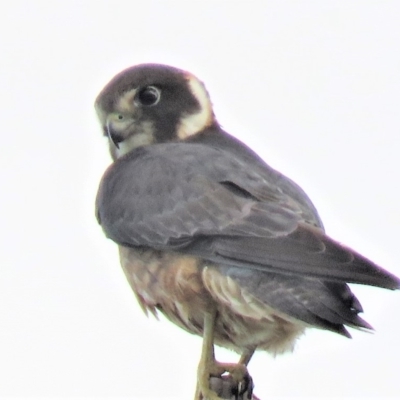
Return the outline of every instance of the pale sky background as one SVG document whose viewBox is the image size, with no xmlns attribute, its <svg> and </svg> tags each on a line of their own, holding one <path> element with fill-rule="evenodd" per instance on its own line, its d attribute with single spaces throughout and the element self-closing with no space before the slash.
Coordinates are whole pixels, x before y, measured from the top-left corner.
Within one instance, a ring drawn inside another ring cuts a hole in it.
<svg viewBox="0 0 400 400">
<path fill-rule="evenodd" d="M 0 148 L 1 218 L 0 323 L 0 397 L 108 397 L 192 399 L 201 341 L 169 323 L 144 317 L 120 269 L 115 244 L 106 240 L 94 217 L 94 201 L 98 183 L 110 160 L 92 105 L 97 94 L 113 75 L 129 66 L 143 62 L 167 63 L 193 72 L 205 82 L 214 103 L 216 116 L 225 129 L 257 150 L 267 162 L 299 183 L 315 202 L 329 234 L 399 275 L 400 179 L 400 1 L 134 1 L 5 1 L 0 12 L 0 80 L 2 144 Z M 260 352 L 249 366 L 261 399 L 365 399 L 400 398 L 400 332 L 400 294 L 373 288 L 357 287 L 353 288 L 364 305 L 366 319 L 377 329 L 375 335 L 352 331 L 353 340 L 311 329 L 299 342 L 294 353 L 276 359 Z M 222 350 L 217 353 L 221 360 L 235 360 L 237 356 Z"/>
</svg>

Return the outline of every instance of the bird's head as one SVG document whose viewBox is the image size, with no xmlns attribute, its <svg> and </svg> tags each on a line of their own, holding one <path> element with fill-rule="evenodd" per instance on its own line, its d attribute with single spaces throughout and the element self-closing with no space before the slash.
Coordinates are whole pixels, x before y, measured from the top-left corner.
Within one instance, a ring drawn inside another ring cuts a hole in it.
<svg viewBox="0 0 400 400">
<path fill-rule="evenodd" d="M 122 71 L 111 80 L 100 93 L 95 102 L 95 107 L 105 135 L 109 138 L 111 154 L 114 160 L 128 153 L 137 147 L 157 143 L 183 140 L 202 131 L 208 127 L 216 123 L 208 93 L 202 82 L 189 73 L 170 66 L 155 64 L 141 64 Z"/>
</svg>

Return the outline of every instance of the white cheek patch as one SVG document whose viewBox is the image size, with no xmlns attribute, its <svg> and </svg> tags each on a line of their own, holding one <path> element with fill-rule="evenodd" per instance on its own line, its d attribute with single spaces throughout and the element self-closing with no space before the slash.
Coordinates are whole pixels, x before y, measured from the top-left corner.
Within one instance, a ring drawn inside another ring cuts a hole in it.
<svg viewBox="0 0 400 400">
<path fill-rule="evenodd" d="M 135 148 L 148 145 L 154 143 L 154 128 L 152 122 L 146 121 L 140 124 L 140 125 L 133 134 L 123 141 L 119 143 L 119 148 L 115 148 L 114 153 L 115 151 L 116 158 L 119 158 L 135 149 Z"/>
<path fill-rule="evenodd" d="M 134 99 L 135 96 L 138 88 L 134 88 L 124 93 L 119 99 L 114 109 L 119 111 L 117 112 L 122 112 L 122 113 L 126 112 L 128 113 L 132 111 Z"/>
<path fill-rule="evenodd" d="M 188 74 L 188 85 L 190 90 L 199 103 L 200 110 L 195 113 L 187 115 L 181 118 L 177 131 L 178 137 L 182 140 L 203 130 L 213 122 L 213 116 L 212 105 L 208 94 L 202 82 L 192 75 Z"/>
<path fill-rule="evenodd" d="M 135 95 L 136 95 L 137 89 L 135 88 L 123 94 L 118 100 L 115 106 L 113 107 L 116 111 L 111 114 L 128 114 L 132 112 L 133 108 L 133 103 Z M 105 112 L 101 107 L 99 103 L 99 99 L 97 99 L 95 103 L 95 110 L 99 119 L 101 126 L 105 126 L 107 122 L 107 118 L 110 116 L 110 112 Z M 113 122 L 123 124 L 123 121 L 117 120 Z"/>
</svg>

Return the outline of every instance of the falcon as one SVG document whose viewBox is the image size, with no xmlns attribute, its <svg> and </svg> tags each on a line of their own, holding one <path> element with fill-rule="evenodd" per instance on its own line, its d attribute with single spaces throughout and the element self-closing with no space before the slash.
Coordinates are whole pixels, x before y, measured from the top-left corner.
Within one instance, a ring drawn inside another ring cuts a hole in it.
<svg viewBox="0 0 400 400">
<path fill-rule="evenodd" d="M 325 234 L 322 222 L 312 202 L 298 185 L 269 166 L 254 152 L 244 144 L 224 131 L 216 120 L 208 93 L 202 82 L 190 73 L 173 67 L 156 64 L 141 64 L 122 71 L 109 82 L 96 99 L 95 107 L 114 162 L 106 171 L 101 181 L 96 201 L 96 215 L 106 236 L 118 244 L 122 268 L 141 306 L 146 313 L 161 313 L 178 326 L 203 338 L 202 352 L 197 375 L 196 399 L 220 399 L 210 386 L 210 378 L 229 373 L 234 379 L 237 396 L 249 389 L 250 379 L 246 367 L 255 351 L 261 349 L 276 355 L 292 350 L 296 341 L 308 327 L 321 328 L 350 338 L 347 327 L 365 330 L 373 328 L 358 315 L 364 310 L 347 283 L 354 283 L 390 289 L 400 289 L 400 280 L 360 254 L 334 240 Z M 234 350 L 241 355 L 237 365 L 215 361 L 214 344 Z"/>
</svg>

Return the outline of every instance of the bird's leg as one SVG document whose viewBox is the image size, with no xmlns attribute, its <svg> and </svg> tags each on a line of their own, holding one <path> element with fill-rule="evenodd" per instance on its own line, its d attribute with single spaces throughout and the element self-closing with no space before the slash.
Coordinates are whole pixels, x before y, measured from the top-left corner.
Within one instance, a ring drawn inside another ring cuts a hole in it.
<svg viewBox="0 0 400 400">
<path fill-rule="evenodd" d="M 196 393 L 195 400 L 221 400 L 217 393 L 210 389 L 210 377 L 221 377 L 224 373 L 228 372 L 233 383 L 232 387 L 235 386 L 237 387 L 231 391 L 237 397 L 243 395 L 246 391 L 250 400 L 252 397 L 252 387 L 253 389 L 252 379 L 249 374 L 246 367 L 254 352 L 254 349 L 246 351 L 242 354 L 238 364 L 230 363 L 220 363 L 215 360 L 214 345 L 214 330 L 217 313 L 214 307 L 204 316 L 203 339 L 202 352 L 200 362 L 198 368 Z"/>
<path fill-rule="evenodd" d="M 238 393 L 243 395 L 243 399 L 247 395 L 247 399 L 259 400 L 253 393 L 254 386 L 252 378 L 249 374 L 246 367 L 246 373 L 243 377 L 238 383 Z M 243 351 L 238 363 L 239 364 L 247 367 L 256 349 L 256 347 L 253 348 Z"/>
<path fill-rule="evenodd" d="M 215 372 L 217 372 L 217 376 L 221 376 L 225 373 L 229 373 L 228 377 L 230 382 L 232 394 L 237 398 L 244 398 L 245 393 L 247 399 L 252 399 L 253 383 L 252 378 L 248 372 L 246 364 L 242 363 L 222 363 L 216 361 L 216 367 Z"/>
<path fill-rule="evenodd" d="M 253 348 L 250 349 L 244 350 L 239 360 L 239 364 L 242 364 L 246 366 L 248 365 L 256 349 L 256 347 Z"/>
<path fill-rule="evenodd" d="M 202 351 L 199 366 L 198 365 L 197 382 L 195 400 L 221 400 L 214 391 L 210 390 L 209 380 L 211 376 L 219 376 L 215 359 L 214 348 L 214 334 L 215 322 L 217 313 L 215 307 L 213 307 L 206 313 L 204 318 L 203 337 Z"/>
<path fill-rule="evenodd" d="M 238 363 L 223 363 L 215 361 L 216 367 L 215 371 L 216 375 L 221 376 L 228 371 L 229 375 L 225 377 L 228 378 L 227 383 L 229 380 L 232 395 L 236 398 L 245 399 L 252 399 L 252 392 L 254 387 L 252 379 L 249 373 L 248 374 L 247 366 L 251 359 L 255 351 L 255 347 L 244 351 L 241 356 Z"/>
</svg>

